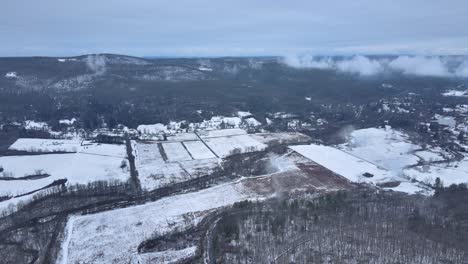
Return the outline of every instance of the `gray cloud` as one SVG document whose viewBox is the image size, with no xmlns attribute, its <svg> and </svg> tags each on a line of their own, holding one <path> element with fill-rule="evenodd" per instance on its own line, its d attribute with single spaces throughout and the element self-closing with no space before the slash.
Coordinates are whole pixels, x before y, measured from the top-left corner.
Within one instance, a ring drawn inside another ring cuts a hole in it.
<svg viewBox="0 0 468 264">
<path fill-rule="evenodd" d="M 443 1 L 439 0 L 367 0 L 345 1 L 336 0 L 322 1 L 299 0 L 293 1 L 244 0 L 230 1 L 208 0 L 140 0 L 136 1 L 120 0 L 86 0 L 76 1 L 54 0 L 3 0 L 0 12 L 0 56 L 31 55 L 43 55 L 62 56 L 89 53 L 119 53 L 141 56 L 145 55 L 184 56 L 253 55 L 273 55 L 308 51 L 318 54 L 411 53 L 436 54 L 468 53 L 468 17 L 466 13 L 468 2 L 464 0 Z"/>
</svg>

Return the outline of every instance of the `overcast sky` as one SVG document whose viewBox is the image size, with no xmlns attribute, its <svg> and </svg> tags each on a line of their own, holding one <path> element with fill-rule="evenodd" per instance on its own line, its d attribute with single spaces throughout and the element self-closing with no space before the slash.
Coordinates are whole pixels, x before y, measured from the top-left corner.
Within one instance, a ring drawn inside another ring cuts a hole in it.
<svg viewBox="0 0 468 264">
<path fill-rule="evenodd" d="M 27 56 L 31 55 L 68 56 L 91 53 L 116 53 L 140 56 L 211 56 L 234 55 L 279 55 L 308 52 L 316 54 L 363 54 L 399 53 L 436 54 L 468 54 L 468 0 L 460 0 L 312 0 L 229 0 L 19 0 L 2 0 L 0 10 L 0 56 Z"/>
</svg>

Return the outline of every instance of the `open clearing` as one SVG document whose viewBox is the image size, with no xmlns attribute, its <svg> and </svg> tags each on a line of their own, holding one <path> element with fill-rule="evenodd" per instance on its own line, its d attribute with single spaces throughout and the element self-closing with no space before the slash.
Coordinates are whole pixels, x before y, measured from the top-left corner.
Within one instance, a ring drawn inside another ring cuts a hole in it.
<svg viewBox="0 0 468 264">
<path fill-rule="evenodd" d="M 218 137 L 208 138 L 204 139 L 207 145 L 220 157 L 226 157 L 235 154 L 246 153 L 258 151 L 261 151 L 267 148 L 267 145 L 260 142 L 256 140 L 249 135 L 236 135 L 238 136 Z"/>
<path fill-rule="evenodd" d="M 185 148 L 184 147 L 181 142 L 174 142 L 170 143 L 164 143 L 162 144 L 165 152 L 170 162 L 183 161 L 188 160 L 192 160 L 192 158 Z"/>
<path fill-rule="evenodd" d="M 120 169 L 122 158 L 107 156 L 100 156 L 78 153 L 72 154 L 56 154 L 44 155 L 22 156 L 12 156 L 0 157 L 0 164 L 4 169 L 3 175 L 10 175 L 13 177 L 21 177 L 41 173 L 45 173 L 51 175 L 49 177 L 33 180 L 16 180 L 8 181 L 0 179 L 0 195 L 4 194 L 18 195 L 36 190 L 51 184 L 54 180 L 63 179 L 67 179 L 69 184 L 85 184 L 96 181 L 126 181 L 129 177 L 129 173 L 126 168 Z"/>
<path fill-rule="evenodd" d="M 73 140 L 51 139 L 24 138 L 20 138 L 9 147 L 10 150 L 15 150 L 31 152 L 77 152 L 81 145 L 79 140 Z"/>
<path fill-rule="evenodd" d="M 374 185 L 381 184 L 387 182 L 401 182 L 398 186 L 390 188 L 394 190 L 411 193 L 419 193 L 417 192 L 427 193 L 427 190 L 416 184 L 407 185 L 407 184 L 402 185 L 403 182 L 410 182 L 394 172 L 381 167 L 371 162 L 362 159 L 336 148 L 322 145 L 310 144 L 312 145 L 306 145 L 290 146 L 291 149 L 334 172 L 345 177 L 353 182 L 363 182 Z M 369 177 L 364 176 L 370 173 Z"/>
<path fill-rule="evenodd" d="M 156 142 L 140 142 L 135 141 L 131 143 L 134 147 L 135 162 L 142 188 L 146 190 L 152 190 L 172 184 L 189 180 L 198 177 L 211 174 L 215 168 L 219 166 L 219 160 L 213 155 L 209 149 L 205 147 L 201 141 L 172 142 L 162 144 L 169 159 L 166 163 L 163 158 Z M 204 157 L 211 157 L 203 159 L 193 159 L 182 144 L 188 143 L 192 144 L 197 142 L 193 152 L 197 158 Z M 196 149 L 201 144 L 206 149 Z"/>
<path fill-rule="evenodd" d="M 191 156 L 195 159 L 208 159 L 215 158 L 215 156 L 206 146 L 203 142 L 199 141 L 185 141 L 187 142 L 183 142 L 183 143 L 187 149 L 191 154 Z"/>
<path fill-rule="evenodd" d="M 57 263 L 137 263 L 137 248 L 140 243 L 156 234 L 164 234 L 177 227 L 182 230 L 197 223 L 201 220 L 202 212 L 231 204 L 247 199 L 256 199 L 257 195 L 247 193 L 240 184 L 225 184 L 197 192 L 169 197 L 161 200 L 143 205 L 84 216 L 72 216 L 68 222 L 68 233 L 62 247 L 62 259 Z"/>
<path fill-rule="evenodd" d="M 110 144 L 100 144 L 89 141 L 80 140 L 76 139 L 69 140 L 65 139 L 49 139 L 27 138 L 20 138 L 9 147 L 10 150 L 14 150 L 32 152 L 70 152 L 74 153 L 75 152 L 89 154 L 126 158 L 126 150 L 124 145 Z"/>
</svg>

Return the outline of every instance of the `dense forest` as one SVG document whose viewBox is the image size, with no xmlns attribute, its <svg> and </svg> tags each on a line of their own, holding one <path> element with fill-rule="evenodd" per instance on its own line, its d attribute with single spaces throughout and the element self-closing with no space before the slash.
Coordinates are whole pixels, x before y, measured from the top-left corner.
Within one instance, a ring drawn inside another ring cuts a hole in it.
<svg viewBox="0 0 468 264">
<path fill-rule="evenodd" d="M 466 185 L 454 186 L 444 189 L 439 189 L 434 197 L 409 196 L 404 194 L 388 192 L 341 192 L 326 195 L 313 199 L 307 197 L 277 200 L 266 203 L 239 203 L 225 213 L 216 226 L 213 243 L 216 254 L 216 263 L 402 263 L 468 263 L 468 228 L 466 224 L 468 219 L 468 192 Z"/>
</svg>

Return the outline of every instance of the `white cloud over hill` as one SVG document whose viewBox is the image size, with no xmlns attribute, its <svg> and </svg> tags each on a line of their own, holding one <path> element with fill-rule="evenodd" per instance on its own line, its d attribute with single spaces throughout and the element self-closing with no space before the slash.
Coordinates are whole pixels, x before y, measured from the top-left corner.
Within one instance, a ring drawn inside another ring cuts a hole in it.
<svg viewBox="0 0 468 264">
<path fill-rule="evenodd" d="M 357 74 L 363 76 L 370 76 L 380 74 L 387 72 L 396 73 L 401 73 L 407 75 L 445 77 L 455 77 L 468 78 L 468 58 L 454 59 L 450 57 L 438 56 L 401 56 L 390 58 L 375 58 L 359 55 L 350 57 L 338 58 L 318 56 L 314 56 L 310 54 L 303 54 L 299 55 L 295 55 L 288 55 L 283 58 L 283 62 L 287 65 L 296 68 L 304 68 L 327 69 L 353 74 Z"/>
</svg>

